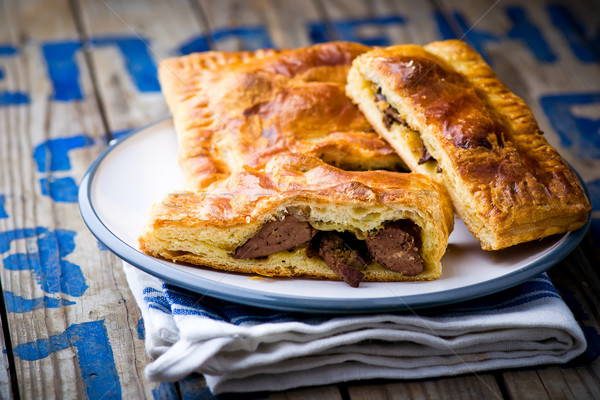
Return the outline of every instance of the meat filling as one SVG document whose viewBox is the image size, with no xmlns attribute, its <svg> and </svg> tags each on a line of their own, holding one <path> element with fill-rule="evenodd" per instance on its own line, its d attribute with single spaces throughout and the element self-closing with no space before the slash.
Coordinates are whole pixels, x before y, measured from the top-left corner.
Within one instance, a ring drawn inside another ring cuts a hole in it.
<svg viewBox="0 0 600 400">
<path fill-rule="evenodd" d="M 415 276 L 422 272 L 424 267 L 418 252 L 418 248 L 415 239 L 417 237 L 415 224 L 407 220 L 402 220 L 387 224 L 383 229 L 376 232 L 372 232 L 365 239 L 368 250 L 375 260 L 382 266 L 393 271 L 399 272 L 406 276 Z"/>
<path fill-rule="evenodd" d="M 267 256 L 277 252 L 290 249 L 311 240 L 317 231 L 307 222 L 300 219 L 296 215 L 288 214 L 283 219 L 268 222 L 260 229 L 258 233 L 241 246 L 237 248 L 234 254 L 234 259 L 251 258 Z"/>
<path fill-rule="evenodd" d="M 429 161 L 434 160 L 435 160 L 429 153 L 425 145 L 423 145 L 421 151 L 421 155 L 418 161 L 418 164 L 421 165 Z"/>
<path fill-rule="evenodd" d="M 267 222 L 256 235 L 251 238 L 243 245 L 236 249 L 234 255 L 236 259 L 262 257 L 281 251 L 291 249 L 299 245 L 311 241 L 307 251 L 308 256 L 321 258 L 331 269 L 338 276 L 352 287 L 357 287 L 364 276 L 364 272 L 369 262 L 375 261 L 385 268 L 402 274 L 406 276 L 415 276 L 422 272 L 424 267 L 422 260 L 418 252 L 421 244 L 418 227 L 410 220 L 401 220 L 388 223 L 381 229 L 368 234 L 364 241 L 358 239 L 349 232 L 322 231 L 318 232 L 306 221 L 290 214 L 279 220 Z"/>
<path fill-rule="evenodd" d="M 385 95 L 381 92 L 381 88 L 374 88 L 375 95 L 374 95 L 377 106 L 382 113 L 383 114 L 382 121 L 388 131 L 395 122 L 405 127 L 410 128 L 407 122 L 403 119 L 395 108 L 389 104 Z M 429 153 L 424 144 L 422 145 L 421 154 L 418 163 L 420 165 L 432 160 L 436 161 Z"/>
<path fill-rule="evenodd" d="M 398 123 L 406 127 L 409 127 L 407 123 L 392 106 L 388 106 L 383 112 L 384 113 L 383 118 L 383 122 L 386 127 L 386 129 L 390 129 L 393 123 Z"/>
<path fill-rule="evenodd" d="M 319 257 L 323 259 L 331 269 L 337 275 L 352 287 L 357 287 L 365 275 L 361 272 L 366 269 L 367 265 L 365 261 L 358 251 L 354 249 L 336 232 L 321 232 L 315 239 Z"/>
<path fill-rule="evenodd" d="M 407 123 L 400 115 L 397 110 L 390 105 L 387 100 L 386 96 L 381 93 L 381 89 L 378 89 L 375 93 L 375 100 L 378 107 L 383 114 L 383 122 L 387 130 L 389 130 L 394 122 L 398 123 L 406 127 L 408 127 Z"/>
</svg>

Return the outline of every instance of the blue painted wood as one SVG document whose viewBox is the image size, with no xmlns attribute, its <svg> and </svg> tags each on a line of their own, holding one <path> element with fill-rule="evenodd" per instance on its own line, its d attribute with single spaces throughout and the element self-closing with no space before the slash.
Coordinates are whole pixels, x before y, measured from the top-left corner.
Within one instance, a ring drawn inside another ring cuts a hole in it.
<svg viewBox="0 0 600 400">
<path fill-rule="evenodd" d="M 14 355 L 24 360 L 33 361 L 45 358 L 54 353 L 74 346 L 77 351 L 78 363 L 87 398 L 94 399 L 121 399 L 121 386 L 114 361 L 113 352 L 103 320 L 84 323 L 71 325 L 62 333 L 53 335 L 46 339 L 40 339 L 30 342 L 16 345 L 13 349 Z"/>
<path fill-rule="evenodd" d="M 586 87 L 542 91 L 536 99 L 563 151 L 573 154 L 576 159 L 597 167 L 600 160 L 600 115 L 581 116 L 580 107 L 600 107 L 600 72 L 591 70 L 600 60 L 600 25 L 586 27 L 573 4 L 541 1 L 539 9 L 543 17 L 535 18 L 531 8 L 525 3 L 499 4 L 495 11 L 505 17 L 506 25 L 501 28 L 479 24 L 473 29 L 474 18 L 469 12 L 468 3 L 452 2 L 446 11 L 433 9 L 429 16 L 438 38 L 462 37 L 492 63 L 497 55 L 492 49 L 505 43 L 517 44 L 542 68 L 575 65 L 574 76 L 583 71 L 595 79 Z M 43 295 L 31 298 L 4 286 L 4 296 L 7 313 L 25 315 L 43 310 L 88 305 L 87 291 L 92 284 L 84 273 L 90 268 L 113 268 L 107 264 L 99 266 L 78 265 L 69 260 L 87 231 L 83 227 L 76 230 L 66 227 L 67 221 L 56 221 L 56 226 L 27 224 L 31 217 L 12 215 L 13 203 L 21 201 L 18 187 L 22 182 L 2 183 L 0 197 L 0 259 L 4 272 L 32 275 Z M 156 53 L 160 51 L 153 40 L 123 28 L 118 32 L 81 38 L 76 35 L 60 40 L 49 38 L 37 44 L 44 67 L 44 76 L 33 77 L 49 83 L 51 103 L 79 104 L 94 97 L 95 93 L 86 93 L 82 85 L 82 74 L 90 72 L 81 55 L 84 50 L 94 53 L 109 48 L 115 50 L 115 62 L 122 63 L 125 69 L 119 79 L 130 81 L 138 97 L 157 95 L 160 89 L 156 75 Z M 115 363 L 116 356 L 107 319 L 93 319 L 74 322 L 63 331 L 23 343 L 16 341 L 14 354 L 20 361 L 34 362 L 70 348 L 76 349 L 81 380 L 88 398 L 120 398 L 123 392 Z M 30 202 L 52 202 L 55 207 L 70 206 L 75 214 L 78 180 L 84 171 L 73 166 L 72 157 L 77 152 L 106 145 L 86 133 L 66 133 L 31 144 L 28 162 L 36 174 L 34 192 L 41 195 Z M 385 15 L 311 20 L 306 25 L 307 35 L 314 43 L 342 39 L 383 46 L 394 44 L 393 39 L 383 33 L 369 34 L 368 28 L 399 26 L 419 30 L 410 6 L 398 1 L 395 5 L 396 12 Z M 273 46 L 273 35 L 266 23 L 217 28 L 204 35 L 199 32 L 177 43 L 170 43 L 167 53 L 178 54 L 209 50 L 211 44 L 236 38 L 246 50 Z M 0 38 L 0 112 L 13 108 L 31 107 L 33 99 L 40 101 L 41 93 L 30 93 L 30 85 L 7 89 L 12 71 L 3 64 L 23 56 L 26 49 Z M 157 384 L 152 391 L 154 398 L 213 398 L 200 377 L 194 376 L 174 384 Z M 562 294 L 584 325 L 590 348 L 584 366 L 596 361 L 600 352 L 600 337 L 590 321 L 597 322 L 591 313 L 580 314 L 571 294 L 577 288 L 565 286 Z M 600 175 L 589 167 L 585 175 L 596 216 L 600 210 Z M 591 221 L 596 246 L 600 249 L 600 216 Z M 10 249 L 18 241 L 27 242 L 32 251 L 15 252 Z M 143 320 L 136 324 L 135 340 L 143 340 Z M 545 18 L 553 30 L 551 38 L 546 27 L 538 22 Z M 129 129 L 112 132 L 114 137 L 125 135 Z M 562 77 L 575 85 L 578 81 L 574 77 Z M 285 3 L 274 3 L 273 7 L 285 7 Z M 0 131 L 0 146 L 4 146 L 3 137 Z M 144 2 L 138 7 L 149 7 Z M 161 25 L 158 18 L 153 24 Z M 94 306 L 111 306 L 103 303 Z"/>
</svg>

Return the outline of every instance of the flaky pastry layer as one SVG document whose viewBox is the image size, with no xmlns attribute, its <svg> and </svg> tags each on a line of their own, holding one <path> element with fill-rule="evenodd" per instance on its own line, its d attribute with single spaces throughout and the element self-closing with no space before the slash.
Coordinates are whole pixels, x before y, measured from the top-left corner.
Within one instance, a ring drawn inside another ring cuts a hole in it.
<svg viewBox="0 0 600 400">
<path fill-rule="evenodd" d="M 464 42 L 453 40 L 432 43 L 423 47 L 415 45 L 401 45 L 373 50 L 356 58 L 348 78 L 347 93 L 358 105 L 378 133 L 389 142 L 413 171 L 424 173 L 446 185 L 456 211 L 485 250 L 494 250 L 579 228 L 586 222 L 591 208 L 577 177 L 560 156 L 545 140 L 529 107 L 500 81 L 481 57 Z"/>
<path fill-rule="evenodd" d="M 180 144 L 179 161 L 185 177 L 187 190 L 199 190 L 246 167 L 261 168 L 276 154 L 295 152 L 313 155 L 332 165 L 351 170 L 394 169 L 402 166 L 401 160 L 389 145 L 377 135 L 363 115 L 345 94 L 346 77 L 353 59 L 370 49 L 358 44 L 338 42 L 291 50 L 260 50 L 252 52 L 205 52 L 174 58 L 161 62 L 158 73 L 164 95 L 172 113 Z"/>
<path fill-rule="evenodd" d="M 425 268 L 418 276 L 408 276 L 383 268 L 373 260 L 367 267 L 364 280 L 375 281 L 427 280 L 437 278 L 441 272 L 441 259 L 446 249 L 448 237 L 453 227 L 453 212 L 450 200 L 442 186 L 426 176 L 412 173 L 405 174 L 383 171 L 349 172 L 333 167 L 312 156 L 296 154 L 284 154 L 272 158 L 263 169 L 248 168 L 197 192 L 172 193 L 153 207 L 150 220 L 140 238 L 140 247 L 145 253 L 176 262 L 186 262 L 233 272 L 254 273 L 266 276 L 297 276 L 336 280 L 340 279 L 323 260 L 307 253 L 307 244 L 255 259 L 234 259 L 235 250 L 256 234 L 264 224 L 291 212 L 302 214 L 312 227 L 320 231 L 350 232 L 360 239 L 364 238 L 368 233 L 381 228 L 386 222 L 409 219 L 419 227 L 421 245 L 419 252 Z"/>
</svg>

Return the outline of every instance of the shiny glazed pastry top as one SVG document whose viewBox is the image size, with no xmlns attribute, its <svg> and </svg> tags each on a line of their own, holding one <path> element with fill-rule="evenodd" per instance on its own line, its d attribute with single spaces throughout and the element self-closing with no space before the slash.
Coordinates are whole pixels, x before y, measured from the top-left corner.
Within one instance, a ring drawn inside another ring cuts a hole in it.
<svg viewBox="0 0 600 400">
<path fill-rule="evenodd" d="M 453 227 L 453 210 L 447 194 L 440 185 L 425 175 L 382 171 L 345 171 L 327 164 L 315 157 L 295 153 L 274 156 L 261 170 L 248 167 L 200 191 L 173 193 L 153 207 L 150 220 L 139 239 L 141 248 L 145 253 L 177 262 L 186 262 L 233 272 L 253 273 L 269 276 L 297 276 L 325 279 L 341 279 L 356 287 L 361 280 L 376 281 L 426 280 L 438 277 L 441 272 L 441 259 L 446 249 L 448 237 Z"/>
<path fill-rule="evenodd" d="M 347 93 L 359 106 L 374 127 L 395 149 L 413 171 L 424 173 L 445 184 L 457 213 L 485 250 L 494 250 L 579 228 L 585 223 L 591 208 L 577 177 L 553 147 L 545 140 L 531 111 L 524 101 L 509 91 L 480 56 L 464 42 L 453 40 L 432 43 L 425 46 L 401 45 L 373 50 L 356 58 L 348 78 Z"/>
<path fill-rule="evenodd" d="M 164 95 L 172 113 L 180 144 L 179 161 L 185 177 L 187 190 L 197 190 L 246 167 L 261 168 L 276 154 L 296 152 L 315 156 L 332 165 L 351 170 L 394 169 L 401 165 L 401 160 L 389 145 L 377 135 L 363 115 L 345 94 L 346 79 L 352 60 L 370 49 L 360 44 L 337 42 L 290 50 L 262 50 L 236 53 L 218 52 L 197 53 L 164 61 L 159 65 L 159 77 Z"/>
</svg>

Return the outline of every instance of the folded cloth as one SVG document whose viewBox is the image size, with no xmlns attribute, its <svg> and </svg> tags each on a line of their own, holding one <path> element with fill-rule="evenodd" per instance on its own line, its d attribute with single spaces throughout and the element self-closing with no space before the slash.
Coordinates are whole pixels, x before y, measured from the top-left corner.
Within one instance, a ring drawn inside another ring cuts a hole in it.
<svg viewBox="0 0 600 400">
<path fill-rule="evenodd" d="M 143 315 L 146 348 L 151 357 L 158 357 L 144 370 L 148 379 L 162 381 L 178 380 L 194 372 L 202 373 L 212 393 L 270 391 L 371 378 L 413 379 L 453 375 L 494 369 L 520 367 L 568 361 L 585 351 L 586 343 L 582 330 L 546 275 L 542 274 L 506 291 L 468 302 L 425 310 L 349 316 L 313 315 L 260 309 L 202 296 L 168 284 L 125 263 L 126 277 Z"/>
</svg>

